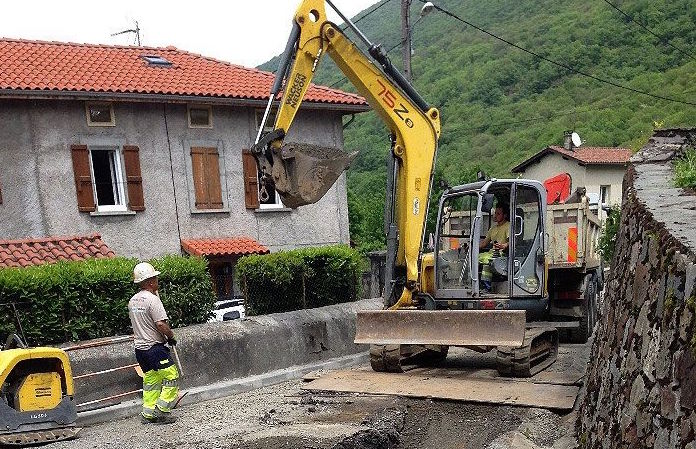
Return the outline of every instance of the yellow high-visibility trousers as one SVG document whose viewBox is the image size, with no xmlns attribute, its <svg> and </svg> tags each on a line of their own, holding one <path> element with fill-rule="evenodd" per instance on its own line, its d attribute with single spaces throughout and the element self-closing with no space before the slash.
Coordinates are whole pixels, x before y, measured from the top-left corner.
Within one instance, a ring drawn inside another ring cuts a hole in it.
<svg viewBox="0 0 696 449">
<path fill-rule="evenodd" d="M 145 372 L 143 378 L 143 404 L 142 415 L 147 418 L 153 418 L 171 412 L 172 408 L 177 400 L 179 389 L 178 382 L 179 378 L 179 374 L 175 365 L 171 365 L 166 368 L 153 370 Z M 169 360 L 163 360 L 164 364 L 169 363 Z"/>
</svg>

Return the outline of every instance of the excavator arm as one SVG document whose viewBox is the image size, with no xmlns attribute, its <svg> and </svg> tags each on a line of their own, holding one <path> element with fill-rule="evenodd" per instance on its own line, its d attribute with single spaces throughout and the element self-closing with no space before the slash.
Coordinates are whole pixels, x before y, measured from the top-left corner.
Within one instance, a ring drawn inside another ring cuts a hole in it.
<svg viewBox="0 0 696 449">
<path fill-rule="evenodd" d="M 411 307 L 413 295 L 419 291 L 419 261 L 427 212 L 429 193 L 440 130 L 439 110 L 430 107 L 392 65 L 381 48 L 369 42 L 365 36 L 327 0 L 303 0 L 295 15 L 292 32 L 281 61 L 263 119 L 262 130 L 285 79 L 285 84 L 272 131 L 263 136 L 260 130 L 253 150 L 261 171 L 261 183 L 270 186 L 272 182 L 285 204 L 293 207 L 318 201 L 352 160 L 353 155 L 347 156 L 338 150 L 288 143 L 284 140 L 303 101 L 321 59 L 327 54 L 378 114 L 391 133 L 391 166 L 387 196 L 385 228 L 387 232 L 387 272 L 399 273 L 398 288 L 394 293 L 398 300 L 393 308 Z M 326 18 L 325 3 L 329 4 L 358 35 L 368 48 L 369 57 L 335 25 Z M 391 282 L 387 282 L 386 298 L 391 297 Z"/>
</svg>

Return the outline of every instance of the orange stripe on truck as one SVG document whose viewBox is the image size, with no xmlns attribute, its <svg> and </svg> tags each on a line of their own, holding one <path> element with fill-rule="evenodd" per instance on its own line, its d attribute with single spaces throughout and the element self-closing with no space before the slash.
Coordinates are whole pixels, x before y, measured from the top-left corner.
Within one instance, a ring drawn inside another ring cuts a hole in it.
<svg viewBox="0 0 696 449">
<path fill-rule="evenodd" d="M 577 262 L 577 245 L 578 227 L 570 227 L 568 230 L 568 251 L 567 262 Z"/>
</svg>

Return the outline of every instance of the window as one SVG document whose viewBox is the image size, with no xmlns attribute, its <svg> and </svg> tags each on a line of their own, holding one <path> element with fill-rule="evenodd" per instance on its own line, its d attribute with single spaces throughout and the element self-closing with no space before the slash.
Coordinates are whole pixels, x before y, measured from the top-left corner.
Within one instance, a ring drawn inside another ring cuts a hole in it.
<svg viewBox="0 0 696 449">
<path fill-rule="evenodd" d="M 188 119 L 190 128 L 212 128 L 212 106 L 189 106 L 188 111 Z"/>
<path fill-rule="evenodd" d="M 167 67 L 172 66 L 172 62 L 168 61 L 166 58 L 156 55 L 143 55 L 142 58 L 150 65 Z"/>
<path fill-rule="evenodd" d="M 208 210 L 223 209 L 222 191 L 222 187 L 220 175 L 220 166 L 218 149 L 214 147 L 191 147 L 191 159 L 195 201 L 195 208 L 201 210 Z"/>
<path fill-rule="evenodd" d="M 606 206 L 609 204 L 610 200 L 610 185 L 603 185 L 601 186 L 600 187 L 600 198 L 601 204 L 602 206 Z"/>
<path fill-rule="evenodd" d="M 101 102 L 86 102 L 86 113 L 88 126 L 115 126 L 115 121 L 113 109 L 113 105 L 111 103 Z"/>
<path fill-rule="evenodd" d="M 122 157 L 120 148 L 108 147 L 94 147 L 90 149 L 90 155 L 94 189 L 97 211 L 127 211 L 127 204 L 124 186 L 124 179 Z"/>
<path fill-rule="evenodd" d="M 139 150 L 138 146 L 98 145 L 91 146 L 83 145 L 72 145 L 71 149 L 77 196 L 78 209 L 83 212 L 112 212 L 139 211 L 145 210 L 139 158 Z"/>
</svg>

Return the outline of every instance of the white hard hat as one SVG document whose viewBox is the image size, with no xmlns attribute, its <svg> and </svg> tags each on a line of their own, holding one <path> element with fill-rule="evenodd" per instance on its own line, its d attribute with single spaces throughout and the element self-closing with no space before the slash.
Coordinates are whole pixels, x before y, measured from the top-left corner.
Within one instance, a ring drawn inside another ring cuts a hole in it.
<svg viewBox="0 0 696 449">
<path fill-rule="evenodd" d="M 156 271 L 152 265 L 146 262 L 141 262 L 136 265 L 133 272 L 134 276 L 134 283 L 138 284 L 148 279 L 159 275 L 160 271 Z"/>
</svg>

